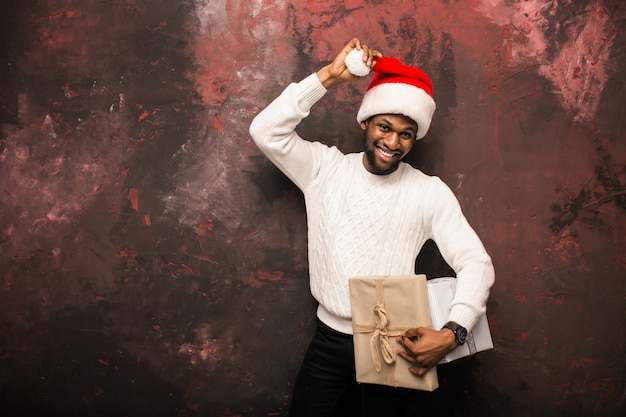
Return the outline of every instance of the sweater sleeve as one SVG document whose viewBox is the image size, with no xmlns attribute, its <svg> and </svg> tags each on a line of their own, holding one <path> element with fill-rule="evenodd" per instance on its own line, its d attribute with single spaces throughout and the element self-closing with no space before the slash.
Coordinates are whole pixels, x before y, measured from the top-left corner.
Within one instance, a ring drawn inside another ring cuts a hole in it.
<svg viewBox="0 0 626 417">
<path fill-rule="evenodd" d="M 456 294 L 451 304 L 451 310 L 448 320 L 454 321 L 471 330 L 479 318 L 485 311 L 490 289 L 495 279 L 495 274 L 491 259 L 478 236 L 470 225 L 463 214 L 459 203 L 456 197 L 452 192 L 440 179 L 436 179 L 435 186 L 430 192 L 434 193 L 428 199 L 432 204 L 429 221 L 432 237 L 439 249 L 443 257 L 454 270 L 457 276 Z"/>
<path fill-rule="evenodd" d="M 324 153 L 328 148 L 320 143 L 303 140 L 295 131 L 298 124 L 309 115 L 311 107 L 325 95 L 327 91 L 323 86 L 315 72 L 298 83 L 292 83 L 273 101 L 255 117 L 249 129 L 251 135 L 255 143 L 270 160 L 302 190 L 313 180 L 319 171 Z"/>
</svg>

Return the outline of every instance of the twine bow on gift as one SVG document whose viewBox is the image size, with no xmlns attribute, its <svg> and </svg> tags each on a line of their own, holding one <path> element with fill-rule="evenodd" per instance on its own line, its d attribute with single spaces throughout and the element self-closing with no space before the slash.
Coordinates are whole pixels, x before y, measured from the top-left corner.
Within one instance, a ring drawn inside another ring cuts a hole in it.
<svg viewBox="0 0 626 417">
<path fill-rule="evenodd" d="M 395 363 L 396 355 L 389 338 L 390 336 L 388 326 L 389 322 L 388 318 L 388 314 L 385 308 L 384 304 L 377 304 L 373 307 L 375 328 L 373 335 L 370 341 L 370 347 L 373 361 L 377 372 L 380 372 L 381 366 L 380 355 L 388 365 Z"/>
<path fill-rule="evenodd" d="M 370 351 L 376 372 L 380 373 L 383 368 L 383 363 L 380 359 L 382 355 L 385 364 L 384 368 L 385 378 L 387 385 L 396 386 L 393 364 L 396 362 L 396 355 L 393 340 L 410 327 L 396 324 L 390 325 L 392 321 L 388 312 L 385 307 L 384 280 L 376 280 L 376 303 L 373 308 L 373 314 L 374 322 L 366 323 L 353 323 L 353 329 L 354 333 L 373 333 L 370 342 Z"/>
</svg>

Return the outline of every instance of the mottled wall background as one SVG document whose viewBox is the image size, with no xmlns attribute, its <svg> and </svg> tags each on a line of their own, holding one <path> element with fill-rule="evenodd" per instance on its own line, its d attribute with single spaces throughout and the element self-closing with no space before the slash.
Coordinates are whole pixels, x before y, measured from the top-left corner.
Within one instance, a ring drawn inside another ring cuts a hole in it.
<svg viewBox="0 0 626 417">
<path fill-rule="evenodd" d="M 0 412 L 9 416 L 285 416 L 292 382 L 312 330 L 314 304 L 308 292 L 305 217 L 301 193 L 261 155 L 247 134 L 249 122 L 287 83 L 304 77 L 325 64 L 353 36 L 432 74 L 438 108 L 430 135 L 417 145 L 408 161 L 451 185 L 494 260 L 498 277 L 487 309 L 496 349 L 439 369 L 441 388 L 431 394 L 415 393 L 414 415 L 501 416 L 623 416 L 625 395 L 626 147 L 626 2 L 622 0 L 391 0 L 288 1 L 184 0 L 11 0 L 0 5 L 1 61 L 0 88 Z M 361 150 L 361 135 L 354 118 L 366 81 L 332 90 L 300 128 L 301 134 L 350 151 Z M 434 276 L 447 271 L 431 245 L 417 261 L 417 270 Z"/>
</svg>

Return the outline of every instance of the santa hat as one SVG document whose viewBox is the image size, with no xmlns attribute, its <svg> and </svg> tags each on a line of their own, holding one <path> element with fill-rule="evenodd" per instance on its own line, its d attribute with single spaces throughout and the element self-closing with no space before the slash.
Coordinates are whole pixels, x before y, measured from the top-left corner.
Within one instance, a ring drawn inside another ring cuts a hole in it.
<svg viewBox="0 0 626 417">
<path fill-rule="evenodd" d="M 373 68 L 374 75 L 365 93 L 356 118 L 359 123 L 379 114 L 401 114 L 410 118 L 416 122 L 418 126 L 416 140 L 422 139 L 429 129 L 436 106 L 432 96 L 432 84 L 428 76 L 422 70 L 404 65 L 398 59 L 389 57 L 376 58 Z"/>
</svg>

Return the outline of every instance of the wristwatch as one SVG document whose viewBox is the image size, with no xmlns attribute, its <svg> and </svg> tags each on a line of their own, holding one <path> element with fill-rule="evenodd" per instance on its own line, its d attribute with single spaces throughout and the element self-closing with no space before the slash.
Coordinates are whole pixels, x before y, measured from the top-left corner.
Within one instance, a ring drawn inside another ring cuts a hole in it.
<svg viewBox="0 0 626 417">
<path fill-rule="evenodd" d="M 465 344 L 468 334 L 467 329 L 455 322 L 451 321 L 445 323 L 442 328 L 448 328 L 453 332 L 455 336 L 455 340 L 456 344 L 460 346 Z"/>
</svg>

